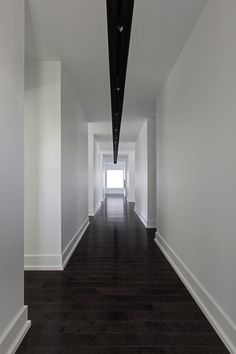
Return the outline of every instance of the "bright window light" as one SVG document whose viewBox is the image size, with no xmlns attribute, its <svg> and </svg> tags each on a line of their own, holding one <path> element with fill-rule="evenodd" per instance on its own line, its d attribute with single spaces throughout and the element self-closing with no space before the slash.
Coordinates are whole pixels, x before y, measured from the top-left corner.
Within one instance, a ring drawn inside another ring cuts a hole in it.
<svg viewBox="0 0 236 354">
<path fill-rule="evenodd" d="M 107 188 L 114 189 L 124 188 L 124 175 L 123 170 L 107 170 Z"/>
</svg>

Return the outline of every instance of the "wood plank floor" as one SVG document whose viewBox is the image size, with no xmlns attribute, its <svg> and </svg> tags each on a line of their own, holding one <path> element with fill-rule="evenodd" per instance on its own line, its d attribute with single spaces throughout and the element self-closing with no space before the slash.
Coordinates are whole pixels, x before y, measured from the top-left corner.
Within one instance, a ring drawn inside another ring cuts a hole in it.
<svg viewBox="0 0 236 354">
<path fill-rule="evenodd" d="M 108 197 L 101 210 L 91 222 L 90 226 L 76 250 L 64 272 L 25 272 L 25 303 L 29 305 L 29 317 L 32 321 L 32 328 L 16 353 L 45 354 L 74 354 L 91 353 L 110 354 L 123 353 L 132 354 L 136 353 L 197 354 L 206 353 L 219 354 L 228 353 L 221 341 L 192 298 L 178 277 L 154 243 L 154 230 L 147 231 L 138 219 L 133 210 L 133 205 L 128 206 L 121 197 Z"/>
</svg>

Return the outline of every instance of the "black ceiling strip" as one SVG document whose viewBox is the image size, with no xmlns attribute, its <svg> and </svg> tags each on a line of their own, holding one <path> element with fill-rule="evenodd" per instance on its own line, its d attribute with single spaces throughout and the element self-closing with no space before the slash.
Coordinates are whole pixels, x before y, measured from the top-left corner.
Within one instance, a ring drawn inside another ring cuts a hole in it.
<svg viewBox="0 0 236 354">
<path fill-rule="evenodd" d="M 134 0 L 107 0 L 107 13 L 108 35 L 109 58 L 110 74 L 111 103 L 112 121 L 113 143 L 114 159 L 114 163 L 117 162 L 119 142 L 121 122 L 123 106 L 125 85 L 130 39 L 134 4 Z"/>
</svg>

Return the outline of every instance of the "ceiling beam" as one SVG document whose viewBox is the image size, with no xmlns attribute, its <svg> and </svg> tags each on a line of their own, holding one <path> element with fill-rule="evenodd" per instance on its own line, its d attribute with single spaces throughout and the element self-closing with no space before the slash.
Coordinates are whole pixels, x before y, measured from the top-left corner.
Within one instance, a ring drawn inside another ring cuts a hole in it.
<svg viewBox="0 0 236 354">
<path fill-rule="evenodd" d="M 126 75 L 128 58 L 130 40 L 132 21 L 134 4 L 134 0 L 107 0 L 107 15 L 108 37 L 109 58 L 110 76 L 111 103 L 112 123 L 113 143 L 114 163 L 117 163 L 118 152 L 120 133 L 124 96 Z"/>
</svg>

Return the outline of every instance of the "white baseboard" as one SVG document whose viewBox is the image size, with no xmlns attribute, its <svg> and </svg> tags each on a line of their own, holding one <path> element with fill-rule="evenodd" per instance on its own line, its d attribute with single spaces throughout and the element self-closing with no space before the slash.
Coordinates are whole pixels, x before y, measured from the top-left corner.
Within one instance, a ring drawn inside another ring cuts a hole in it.
<svg viewBox="0 0 236 354">
<path fill-rule="evenodd" d="M 156 221 L 154 220 L 147 220 L 146 218 L 136 206 L 135 206 L 134 210 L 137 215 L 145 227 L 149 229 L 150 228 L 156 228 Z"/>
<path fill-rule="evenodd" d="M 63 270 L 62 261 L 62 256 L 60 255 L 25 255 L 24 258 L 24 269 L 27 270 Z"/>
<path fill-rule="evenodd" d="M 103 202 L 99 202 L 95 208 L 95 210 L 89 210 L 88 212 L 88 216 L 93 217 L 95 216 L 101 207 L 102 203 Z"/>
<path fill-rule="evenodd" d="M 65 267 L 73 253 L 76 247 L 83 235 L 89 225 L 89 219 L 87 218 L 69 243 L 66 247 L 61 255 L 24 255 L 24 269 L 30 271 L 30 270 L 35 271 L 62 271 Z"/>
<path fill-rule="evenodd" d="M 1 336 L 0 337 L 0 353 L 7 354 L 15 354 L 19 346 L 29 329 L 31 325 L 31 321 L 28 320 L 28 308 L 27 306 L 23 306 L 22 308 L 16 315 L 12 321 Z"/>
<path fill-rule="evenodd" d="M 83 236 L 89 225 L 89 220 L 87 217 L 86 219 L 82 225 L 72 239 L 65 248 L 62 254 L 62 261 L 63 269 L 65 268 L 75 249 Z"/>
<path fill-rule="evenodd" d="M 95 209 L 94 216 L 95 216 L 100 209 L 102 205 L 102 204 L 103 203 L 99 202 L 96 207 Z"/>
<path fill-rule="evenodd" d="M 134 210 L 137 215 L 145 227 L 147 227 L 147 220 L 138 208 L 135 206 Z"/>
<path fill-rule="evenodd" d="M 235 354 L 236 352 L 236 326 L 224 311 L 194 275 L 191 271 L 170 246 L 158 232 L 156 232 L 155 242 L 174 269 L 189 291 L 203 312 L 230 352 L 230 353 Z"/>
</svg>

